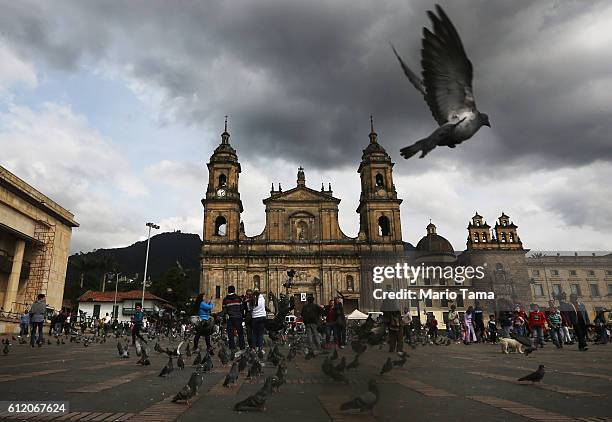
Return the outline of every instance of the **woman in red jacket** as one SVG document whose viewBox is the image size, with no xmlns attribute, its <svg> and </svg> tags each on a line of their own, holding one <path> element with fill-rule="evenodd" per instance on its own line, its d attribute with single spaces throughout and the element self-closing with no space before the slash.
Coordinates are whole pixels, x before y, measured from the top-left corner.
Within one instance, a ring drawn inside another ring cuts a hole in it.
<svg viewBox="0 0 612 422">
<path fill-rule="evenodd" d="M 532 335 L 533 340 L 532 341 L 534 347 L 537 347 L 538 343 L 542 349 L 544 345 L 544 330 L 546 318 L 544 313 L 539 310 L 539 306 L 536 304 L 531 304 L 531 310 L 528 317 L 528 322 Z"/>
</svg>

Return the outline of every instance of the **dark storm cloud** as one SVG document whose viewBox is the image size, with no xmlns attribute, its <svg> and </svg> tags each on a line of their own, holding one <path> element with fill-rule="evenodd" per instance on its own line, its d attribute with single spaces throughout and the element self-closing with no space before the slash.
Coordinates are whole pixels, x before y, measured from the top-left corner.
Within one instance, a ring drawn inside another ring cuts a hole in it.
<svg viewBox="0 0 612 422">
<path fill-rule="evenodd" d="M 164 93 L 165 121 L 220 128 L 223 114 L 231 114 L 230 129 L 241 157 L 273 155 L 313 167 L 355 166 L 368 140 L 369 115 L 373 113 L 381 142 L 397 161 L 399 148 L 429 134 L 436 126 L 424 102 L 403 75 L 387 43 L 392 41 L 409 64 L 418 70 L 421 28 L 429 24 L 425 11 L 434 5 L 429 2 L 365 2 L 212 1 L 195 3 L 141 2 L 5 3 L 0 18 L 1 37 L 31 59 L 41 60 L 53 67 L 70 70 L 81 64 L 114 67 L 130 79 Z M 471 168 L 494 167 L 502 174 L 522 165 L 549 168 L 586 165 L 598 159 L 611 161 L 612 108 L 605 93 L 612 90 L 612 59 L 608 53 L 610 30 L 604 20 L 612 16 L 608 2 L 500 2 L 461 0 L 443 4 L 460 33 L 475 68 L 474 88 L 479 109 L 490 114 L 493 129 L 483 128 L 476 137 L 453 151 L 439 149 L 425 161 L 404 163 L 396 168 L 401 172 L 418 171 L 431 167 L 446 166 L 452 160 L 470 164 Z"/>
</svg>

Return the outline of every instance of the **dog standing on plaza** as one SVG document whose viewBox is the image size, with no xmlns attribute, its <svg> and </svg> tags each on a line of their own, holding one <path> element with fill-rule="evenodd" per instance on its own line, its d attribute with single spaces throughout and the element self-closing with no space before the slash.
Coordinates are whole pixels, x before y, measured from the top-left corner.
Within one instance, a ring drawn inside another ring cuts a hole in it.
<svg viewBox="0 0 612 422">
<path fill-rule="evenodd" d="M 499 339 L 501 347 L 502 353 L 507 354 L 509 353 L 508 349 L 514 349 L 514 351 L 522 354 L 523 353 L 522 344 L 516 340 L 508 338 L 502 338 L 500 340 Z"/>
</svg>

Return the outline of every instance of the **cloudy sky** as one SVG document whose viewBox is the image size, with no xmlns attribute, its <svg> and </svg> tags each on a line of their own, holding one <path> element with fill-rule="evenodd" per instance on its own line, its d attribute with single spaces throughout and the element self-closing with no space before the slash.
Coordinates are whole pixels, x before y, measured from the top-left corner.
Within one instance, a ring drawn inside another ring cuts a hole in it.
<svg viewBox="0 0 612 422">
<path fill-rule="evenodd" d="M 492 129 L 484 127 L 475 137 L 454 150 L 438 148 L 424 159 L 402 160 L 398 149 L 429 134 L 436 125 L 420 95 L 408 84 L 388 44 L 392 41 L 409 65 L 419 69 L 421 26 L 429 25 L 425 11 L 434 5 L 428 1 L 262 1 L 139 2 L 37 2 L 0 0 L 0 163 L 75 213 L 81 227 L 74 231 L 72 251 L 131 244 L 145 235 L 145 221 L 160 222 L 163 231 L 180 230 L 201 234 L 203 197 L 207 178 L 205 163 L 220 139 L 224 115 L 229 115 L 231 139 L 242 165 L 241 185 L 246 233 L 254 236 L 262 231 L 265 217 L 261 200 L 268 196 L 271 182 L 282 182 L 284 189 L 294 186 L 298 165 L 306 167 L 307 184 L 314 188 L 331 181 L 335 196 L 341 197 L 340 225 L 347 235 L 357 235 L 358 167 L 361 151 L 368 143 L 369 115 L 373 114 L 380 141 L 395 161 L 395 184 L 402 199 L 403 239 L 416 244 L 430 218 L 457 249 L 464 249 L 467 223 L 476 210 L 491 223 L 504 211 L 514 219 L 526 248 L 538 250 L 612 250 L 612 54 L 612 4 L 608 1 L 504 1 L 464 0 L 440 2 L 457 27 L 475 69 L 474 89 L 478 108 L 490 115 Z"/>
</svg>

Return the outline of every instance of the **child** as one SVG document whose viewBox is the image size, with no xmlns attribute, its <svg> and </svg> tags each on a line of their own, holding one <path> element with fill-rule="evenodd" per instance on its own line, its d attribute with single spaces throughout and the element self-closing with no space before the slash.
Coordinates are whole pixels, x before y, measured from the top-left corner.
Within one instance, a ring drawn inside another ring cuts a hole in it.
<svg viewBox="0 0 612 422">
<path fill-rule="evenodd" d="M 536 304 L 532 304 L 528 319 L 528 324 L 531 331 L 533 335 L 532 340 L 533 347 L 537 347 L 537 344 L 539 344 L 541 349 L 544 347 L 544 334 L 543 334 L 545 323 L 545 317 L 544 313 L 539 310 L 539 306 Z"/>
<path fill-rule="evenodd" d="M 489 335 L 489 339 L 493 344 L 497 343 L 497 326 L 496 324 L 495 315 L 491 314 L 489 317 L 488 327 Z"/>
</svg>

